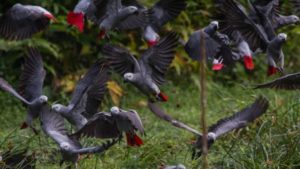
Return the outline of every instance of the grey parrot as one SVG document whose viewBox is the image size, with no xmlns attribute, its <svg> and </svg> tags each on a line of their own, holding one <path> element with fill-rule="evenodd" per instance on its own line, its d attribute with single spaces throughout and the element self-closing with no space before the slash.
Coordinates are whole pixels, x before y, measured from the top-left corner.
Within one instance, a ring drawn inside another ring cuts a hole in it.
<svg viewBox="0 0 300 169">
<path fill-rule="evenodd" d="M 167 23 L 173 20 L 186 8 L 186 4 L 185 0 L 160 0 L 156 3 L 150 8 L 148 9 L 143 6 L 136 0 L 122 0 L 122 3 L 127 6 L 135 6 L 139 8 L 139 10 L 143 11 L 144 10 L 148 10 L 151 15 L 152 16 L 147 25 L 147 26 L 143 27 L 143 36 L 146 41 L 150 47 L 155 45 L 159 42 L 160 38 L 159 34 L 158 33 L 163 26 Z"/>
<path fill-rule="evenodd" d="M 255 89 L 262 88 L 271 88 L 278 89 L 291 90 L 295 90 L 300 89 L 300 73 L 295 73 L 291 74 L 285 75 L 274 80 L 273 81 L 262 84 L 255 85 Z"/>
<path fill-rule="evenodd" d="M 250 11 L 250 15 L 254 20 L 255 21 L 260 20 L 265 25 L 269 25 L 275 30 L 276 30 L 285 26 L 298 23 L 300 21 L 298 16 L 294 15 L 285 16 L 280 14 L 280 4 L 279 0 L 257 0 L 253 2 L 254 3 L 249 2 L 249 5 L 251 9 Z"/>
<path fill-rule="evenodd" d="M 186 168 L 183 164 L 179 164 L 175 166 L 163 166 L 158 169 L 186 169 Z"/>
<path fill-rule="evenodd" d="M 79 138 L 83 136 L 99 138 L 105 139 L 108 138 L 117 138 L 122 136 L 122 133 L 126 133 L 127 143 L 130 146 L 141 146 L 143 143 L 142 139 L 137 135 L 135 131 L 138 130 L 142 134 L 144 134 L 144 128 L 141 120 L 137 112 L 134 110 L 125 111 L 117 107 L 112 107 L 109 113 L 105 113 L 101 112 L 94 115 L 84 127 L 72 135 L 72 137 Z"/>
<path fill-rule="evenodd" d="M 193 33 L 190 37 L 188 41 L 185 45 L 185 50 L 192 59 L 197 60 L 201 60 L 202 57 L 200 43 L 201 43 L 201 39 L 204 38 L 206 55 L 208 59 L 209 60 L 213 62 L 213 70 L 218 71 L 222 69 L 224 65 L 224 64 L 230 66 L 234 64 L 233 56 L 232 51 L 229 45 L 230 41 L 227 35 L 222 34 L 218 32 L 217 31 L 219 27 L 219 25 L 217 21 L 213 21 L 206 27 L 202 29 L 204 30 L 199 30 Z M 203 31 L 203 35 L 202 36 L 201 31 Z"/>
<path fill-rule="evenodd" d="M 101 61 L 97 61 L 88 71 L 85 75 L 77 84 L 72 96 L 72 98 L 68 106 L 65 106 L 60 104 L 56 104 L 52 105 L 52 109 L 58 113 L 59 113 L 68 120 L 71 124 L 75 126 L 77 130 L 84 126 L 87 122 L 87 118 L 91 117 L 94 114 L 98 112 L 98 109 L 101 102 L 102 101 L 107 89 L 106 86 L 109 77 L 108 74 L 108 68 L 106 64 Z"/>
<path fill-rule="evenodd" d="M 136 87 L 143 93 L 149 97 L 150 99 L 154 99 L 153 96 L 160 101 L 167 101 L 168 97 L 160 91 L 158 85 L 161 85 L 165 81 L 164 76 L 168 68 L 175 56 L 175 50 L 177 46 L 178 42 L 178 37 L 175 32 L 170 33 L 157 44 L 149 49 L 143 53 L 140 59 L 138 60 L 125 49 L 121 47 L 109 44 L 105 44 L 101 52 L 107 56 L 108 62 L 113 69 L 124 77 L 125 81 L 132 83 Z"/>
<path fill-rule="evenodd" d="M 50 22 L 50 20 L 55 20 L 54 16 L 48 11 L 40 6 L 24 5 L 17 3 L 19 4 L 16 4 L 7 11 L 4 15 L 0 17 L 0 37 L 11 40 L 20 40 L 29 38 L 34 34 L 43 30 L 49 26 Z"/>
<path fill-rule="evenodd" d="M 249 44 L 252 51 L 256 51 L 257 49 L 261 49 L 266 53 L 268 61 L 268 75 L 272 75 L 278 71 L 283 72 L 284 60 L 284 56 L 281 48 L 282 44 L 286 41 L 287 35 L 282 33 L 276 36 L 271 33 L 276 31 L 267 30 L 271 27 L 266 28 L 266 26 L 257 23 L 252 19 L 250 17 L 247 13 L 242 5 L 233 0 L 228 0 L 224 2 L 221 9 L 224 16 L 223 25 L 221 29 L 229 35 L 232 36 L 235 36 L 231 34 L 236 31 L 236 30 L 240 32 L 244 39 Z M 281 63 L 278 68 L 277 63 Z"/>
<path fill-rule="evenodd" d="M 73 138 L 69 137 L 68 133 L 65 127 L 64 120 L 64 118 L 59 114 L 54 111 L 52 111 L 48 105 L 44 105 L 42 110 L 40 119 L 42 128 L 45 134 L 47 135 L 57 143 L 60 149 L 63 158 L 61 164 L 64 162 L 71 162 L 75 164 L 77 167 L 77 162 L 79 159 L 79 155 L 85 154 L 100 153 L 101 153 L 105 151 L 116 143 L 118 142 L 118 140 L 108 141 L 107 143 L 103 144 L 100 146 L 93 147 L 83 148 L 79 141 Z"/>
<path fill-rule="evenodd" d="M 259 96 L 253 104 L 234 114 L 232 116 L 223 118 L 213 125 L 209 127 L 207 136 L 208 148 L 210 148 L 217 139 L 221 136 L 229 132 L 234 130 L 243 128 L 247 126 L 247 124 L 252 122 L 266 112 L 269 106 L 269 102 L 265 97 Z M 201 156 L 202 144 L 202 136 L 200 136 L 194 144 L 193 157 L 194 158 Z"/>
<path fill-rule="evenodd" d="M 148 11 L 144 10 L 142 11 L 138 10 L 138 8 L 134 6 L 123 6 L 121 0 L 80 0 L 73 11 L 74 12 L 69 12 L 67 20 L 69 24 L 74 25 L 82 32 L 84 28 L 84 15 L 98 25 L 100 29 L 100 38 L 104 38 L 108 31 L 112 29 L 117 28 L 120 30 L 136 29 L 145 26 L 150 19 Z"/>
<path fill-rule="evenodd" d="M 27 107 L 28 113 L 25 122 L 22 124 L 21 129 L 27 128 L 28 126 L 32 128 L 35 133 L 37 133 L 32 125 L 32 121 L 37 118 L 38 118 L 41 110 L 42 106 L 46 104 L 48 100 L 48 96 L 42 95 L 43 84 L 45 76 L 45 71 L 43 67 L 43 61 L 41 56 L 38 50 L 33 48 L 28 48 L 28 57 L 25 57 L 25 62 L 21 76 L 19 92 L 16 92 L 14 88 L 6 81 L 2 78 L 0 78 L 0 88 L 7 92 L 11 94 L 23 102 Z"/>
</svg>

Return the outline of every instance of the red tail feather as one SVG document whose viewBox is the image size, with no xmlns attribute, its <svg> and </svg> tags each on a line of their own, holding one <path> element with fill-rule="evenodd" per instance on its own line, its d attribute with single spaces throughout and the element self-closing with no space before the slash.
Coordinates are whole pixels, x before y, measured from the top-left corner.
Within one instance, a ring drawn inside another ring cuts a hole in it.
<svg viewBox="0 0 300 169">
<path fill-rule="evenodd" d="M 152 47 L 156 45 L 157 43 L 157 41 L 149 41 L 147 42 L 148 46 L 148 47 Z"/>
<path fill-rule="evenodd" d="M 141 138 L 137 135 L 136 134 L 132 135 L 130 133 L 126 133 L 126 137 L 127 143 L 129 146 L 138 146 L 138 147 L 144 144 L 143 143 L 143 142 Z"/>
<path fill-rule="evenodd" d="M 67 21 L 70 25 L 74 25 L 80 32 L 83 32 L 84 28 L 84 17 L 83 13 L 79 13 L 69 12 L 67 17 Z"/>
<path fill-rule="evenodd" d="M 100 39 L 104 39 L 106 34 L 106 31 L 105 30 L 101 30 L 98 35 L 99 40 Z"/>
<path fill-rule="evenodd" d="M 244 64 L 246 69 L 249 70 L 253 70 L 254 69 L 254 65 L 253 60 L 251 56 L 244 56 Z"/>
<path fill-rule="evenodd" d="M 269 66 L 268 69 L 267 75 L 270 76 L 277 73 L 277 68 L 272 66 Z"/>
<path fill-rule="evenodd" d="M 23 122 L 20 128 L 20 129 L 24 129 L 29 127 L 27 123 L 25 122 Z"/>
<path fill-rule="evenodd" d="M 223 70 L 222 69 L 224 65 L 225 64 L 220 64 L 222 63 L 218 64 L 213 64 L 212 70 L 217 71 Z"/>
<path fill-rule="evenodd" d="M 169 97 L 168 99 L 168 96 L 161 92 L 158 94 L 158 95 L 161 100 L 165 102 L 168 101 Z"/>
</svg>

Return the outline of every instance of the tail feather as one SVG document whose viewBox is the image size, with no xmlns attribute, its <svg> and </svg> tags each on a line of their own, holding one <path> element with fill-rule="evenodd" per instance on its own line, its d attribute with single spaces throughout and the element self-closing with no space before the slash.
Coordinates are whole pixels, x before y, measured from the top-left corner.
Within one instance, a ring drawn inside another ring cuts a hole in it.
<svg viewBox="0 0 300 169">
<path fill-rule="evenodd" d="M 84 28 L 84 15 L 83 13 L 79 13 L 69 12 L 67 17 L 67 21 L 70 25 L 74 25 L 80 32 L 83 32 Z"/>
<path fill-rule="evenodd" d="M 158 96 L 161 100 L 165 102 L 168 101 L 169 97 L 168 99 L 168 96 L 161 92 L 158 94 Z"/>
<path fill-rule="evenodd" d="M 277 68 L 272 66 L 269 66 L 268 69 L 267 75 L 270 76 L 277 73 Z"/>
<path fill-rule="evenodd" d="M 244 64 L 246 69 L 249 70 L 253 70 L 254 69 L 254 65 L 253 60 L 251 56 L 244 56 Z"/>
<path fill-rule="evenodd" d="M 129 133 L 126 133 L 126 137 L 127 143 L 129 146 L 138 146 L 138 147 L 142 145 L 143 145 L 143 141 L 142 140 L 138 135 L 134 134 L 133 135 Z"/>
</svg>

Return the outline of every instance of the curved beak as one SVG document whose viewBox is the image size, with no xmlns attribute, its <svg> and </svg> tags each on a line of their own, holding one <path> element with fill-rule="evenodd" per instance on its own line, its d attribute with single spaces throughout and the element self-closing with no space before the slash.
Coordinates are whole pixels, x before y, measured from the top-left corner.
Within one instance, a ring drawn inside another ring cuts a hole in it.
<svg viewBox="0 0 300 169">
<path fill-rule="evenodd" d="M 53 22 L 57 22 L 57 19 L 50 13 L 45 13 L 44 16 L 50 20 L 55 21 Z"/>
</svg>

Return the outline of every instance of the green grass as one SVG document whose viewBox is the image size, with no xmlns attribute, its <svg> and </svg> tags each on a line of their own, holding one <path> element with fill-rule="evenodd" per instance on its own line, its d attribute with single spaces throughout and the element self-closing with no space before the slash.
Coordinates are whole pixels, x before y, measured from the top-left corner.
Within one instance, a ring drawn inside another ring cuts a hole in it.
<svg viewBox="0 0 300 169">
<path fill-rule="evenodd" d="M 210 77 L 207 86 L 207 116 L 208 124 L 213 124 L 219 119 L 227 116 L 239 110 L 252 103 L 258 95 L 263 94 L 270 100 L 270 107 L 266 114 L 244 129 L 234 132 L 220 138 L 209 151 L 209 163 L 211 168 L 223 167 L 228 168 L 300 168 L 300 129 L 300 103 L 299 92 L 295 92 L 266 90 L 252 90 L 249 86 L 254 80 L 249 77 L 250 81 L 240 82 L 230 85 L 222 85 L 225 83 L 213 82 Z M 156 169 L 162 164 L 175 164 L 182 163 L 189 169 L 196 168 L 201 165 L 201 158 L 198 160 L 191 160 L 191 141 L 195 139 L 193 135 L 183 130 L 178 129 L 163 121 L 155 117 L 141 102 L 146 102 L 145 97 L 141 96 L 133 87 L 128 85 L 129 91 L 122 100 L 122 108 L 129 108 L 138 110 L 143 121 L 146 131 L 146 136 L 143 137 L 145 145 L 140 148 L 131 148 L 127 147 L 124 141 L 114 147 L 103 154 L 99 155 L 95 155 L 79 162 L 79 167 L 86 169 L 94 168 L 117 169 Z M 29 147 L 30 152 L 35 152 L 37 159 L 37 168 L 61 168 L 58 164 L 61 156 L 57 152 L 57 147 L 55 143 L 41 132 L 37 137 L 29 130 L 20 130 L 18 129 L 25 116 L 25 110 L 20 103 L 1 91 L 0 96 L 0 151 L 4 151 L 11 147 L 18 149 Z M 184 82 L 169 82 L 163 86 L 163 91 L 169 95 L 170 101 L 161 105 L 165 110 L 175 118 L 184 122 L 197 129 L 200 129 L 199 100 L 199 93 L 197 85 L 195 85 L 191 79 Z M 102 141 L 92 139 L 86 139 L 81 142 L 85 145 L 98 144 Z M 104 106 L 104 110 L 109 110 L 111 103 L 107 101 L 109 103 Z M 40 122 L 36 122 L 37 127 Z"/>
</svg>

